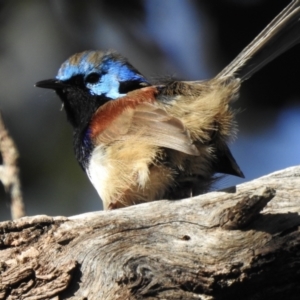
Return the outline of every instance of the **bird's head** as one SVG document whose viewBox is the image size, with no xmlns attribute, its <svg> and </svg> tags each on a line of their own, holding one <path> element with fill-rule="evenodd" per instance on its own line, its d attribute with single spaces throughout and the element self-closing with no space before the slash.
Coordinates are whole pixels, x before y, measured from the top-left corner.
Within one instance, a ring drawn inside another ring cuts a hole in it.
<svg viewBox="0 0 300 300">
<path fill-rule="evenodd" d="M 41 81 L 36 83 L 37 87 L 53 89 L 58 94 L 62 101 L 67 114 L 68 119 L 75 129 L 86 127 L 94 112 L 102 105 L 108 101 L 124 96 L 129 92 L 150 85 L 148 81 L 123 57 L 115 52 L 110 51 L 106 52 L 98 51 L 87 51 L 75 54 L 62 64 L 55 79 Z"/>
</svg>

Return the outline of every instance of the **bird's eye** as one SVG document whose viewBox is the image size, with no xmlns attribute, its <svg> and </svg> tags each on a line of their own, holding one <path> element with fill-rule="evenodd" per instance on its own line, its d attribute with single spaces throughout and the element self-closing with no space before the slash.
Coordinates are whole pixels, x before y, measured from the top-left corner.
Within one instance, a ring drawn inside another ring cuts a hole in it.
<svg viewBox="0 0 300 300">
<path fill-rule="evenodd" d="M 85 82 L 88 83 L 93 84 L 98 82 L 101 76 L 99 73 L 93 73 L 89 74 L 85 79 Z"/>
</svg>

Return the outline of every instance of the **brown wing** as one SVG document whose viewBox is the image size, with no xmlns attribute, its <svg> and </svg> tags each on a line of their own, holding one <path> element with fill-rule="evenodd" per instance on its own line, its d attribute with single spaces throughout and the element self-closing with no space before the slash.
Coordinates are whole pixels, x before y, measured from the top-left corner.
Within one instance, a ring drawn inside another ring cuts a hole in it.
<svg viewBox="0 0 300 300">
<path fill-rule="evenodd" d="M 158 108 L 152 104 L 142 103 L 133 108 L 129 107 L 125 109 L 96 137 L 97 141 L 103 143 L 107 144 L 117 140 L 121 140 L 132 139 L 133 136 L 136 136 L 137 143 L 140 140 L 144 142 L 146 141 L 152 145 L 172 149 L 191 155 L 199 155 L 198 151 L 187 131 L 180 120 L 167 114 L 163 109 Z"/>
</svg>

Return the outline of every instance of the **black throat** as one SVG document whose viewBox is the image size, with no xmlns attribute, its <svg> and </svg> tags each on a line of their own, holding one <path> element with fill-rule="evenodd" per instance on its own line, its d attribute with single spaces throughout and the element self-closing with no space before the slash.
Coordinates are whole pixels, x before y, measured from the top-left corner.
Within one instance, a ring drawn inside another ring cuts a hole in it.
<svg viewBox="0 0 300 300">
<path fill-rule="evenodd" d="M 78 161 L 82 168 L 85 169 L 87 168 L 91 153 L 94 147 L 90 135 L 89 125 L 93 115 L 100 106 L 111 100 L 111 99 L 104 96 L 91 95 L 89 91 L 79 86 L 73 85 L 69 85 L 61 89 L 57 90 L 56 92 L 61 99 L 63 103 L 67 116 L 68 121 L 70 122 L 73 128 L 73 145 L 75 154 Z"/>
</svg>

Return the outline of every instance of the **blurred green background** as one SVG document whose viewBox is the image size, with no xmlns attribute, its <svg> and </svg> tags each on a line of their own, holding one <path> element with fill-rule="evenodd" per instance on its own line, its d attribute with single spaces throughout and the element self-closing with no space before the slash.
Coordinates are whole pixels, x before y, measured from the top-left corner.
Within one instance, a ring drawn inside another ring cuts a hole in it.
<svg viewBox="0 0 300 300">
<path fill-rule="evenodd" d="M 65 113 L 60 111 L 61 104 L 57 96 L 51 91 L 34 88 L 34 82 L 54 77 L 62 62 L 74 53 L 89 49 L 114 49 L 126 56 L 135 67 L 148 77 L 155 78 L 171 75 L 181 79 L 205 79 L 215 75 L 248 44 L 289 1 L 273 0 L 204 0 L 200 1 L 194 0 L 92 0 L 88 1 L 66 0 L 8 0 L 0 2 L 0 106 L 7 126 L 18 146 L 20 157 L 21 177 L 27 214 L 72 215 L 102 209 L 101 201 L 73 156 L 71 127 L 66 121 Z M 300 163 L 300 143 L 299 139 L 300 123 L 300 47 L 297 46 L 273 62 L 244 84 L 240 99 L 234 106 L 242 108 L 238 118 L 240 129 L 238 138 L 231 146 L 233 153 L 246 176 L 247 181 L 273 171 Z M 6 195 L 1 187 L 0 196 L 0 220 L 11 219 Z M 238 183 L 243 180 L 229 176 L 220 183 L 222 187 Z"/>
</svg>

